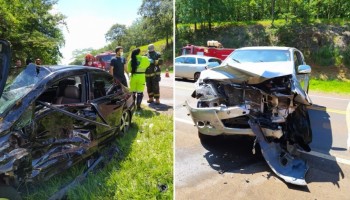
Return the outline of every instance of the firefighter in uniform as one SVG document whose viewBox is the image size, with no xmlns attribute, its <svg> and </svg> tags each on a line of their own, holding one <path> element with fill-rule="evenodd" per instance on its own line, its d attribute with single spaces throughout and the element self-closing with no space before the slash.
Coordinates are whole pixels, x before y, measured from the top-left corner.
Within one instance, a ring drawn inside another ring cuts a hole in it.
<svg viewBox="0 0 350 200">
<path fill-rule="evenodd" d="M 134 102 L 136 99 L 137 110 L 141 110 L 141 105 L 143 97 L 143 93 L 145 85 L 145 73 L 146 69 L 150 64 L 148 57 L 144 56 L 140 56 L 140 50 L 141 49 L 137 48 L 133 50 L 131 55 L 131 59 L 128 64 L 128 71 L 131 72 L 130 85 L 130 92 L 133 92 Z"/>
<path fill-rule="evenodd" d="M 160 53 L 159 53 L 154 50 L 154 46 L 155 45 L 152 44 L 148 45 L 148 53 L 145 55 L 150 59 L 151 63 L 148 68 L 147 68 L 145 73 L 146 79 L 147 92 L 149 97 L 148 103 L 153 103 L 155 98 L 155 104 L 160 104 L 159 97 L 160 99 L 160 92 L 159 83 L 161 79 L 160 74 L 161 76 L 161 72 L 160 65 L 162 64 L 162 60 L 159 58 L 161 57 Z"/>
</svg>

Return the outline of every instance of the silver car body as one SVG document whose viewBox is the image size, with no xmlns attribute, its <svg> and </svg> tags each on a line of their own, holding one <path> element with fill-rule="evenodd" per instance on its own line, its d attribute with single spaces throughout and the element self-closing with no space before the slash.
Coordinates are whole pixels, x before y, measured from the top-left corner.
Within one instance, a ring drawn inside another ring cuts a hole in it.
<svg viewBox="0 0 350 200">
<path fill-rule="evenodd" d="M 184 55 L 175 58 L 175 77 L 190 79 L 196 79 L 195 76 L 197 74 L 199 75 L 196 77 L 199 77 L 200 73 L 205 70 L 214 67 L 219 66 L 221 62 L 221 60 L 217 58 L 199 55 Z"/>
<path fill-rule="evenodd" d="M 312 104 L 311 100 L 307 94 L 309 78 L 310 66 L 306 65 L 302 54 L 298 49 L 287 47 L 248 47 L 237 49 L 219 66 L 202 72 L 199 79 L 195 84 L 196 90 L 192 96 L 198 99 L 197 108 L 185 103 L 198 130 L 200 136 L 237 135 L 255 136 L 260 144 L 264 156 L 272 170 L 279 176 L 287 182 L 299 185 L 306 185 L 304 177 L 308 167 L 306 163 L 293 157 L 292 152 L 301 147 L 306 151 L 310 150 L 308 145 L 313 139 L 306 107 Z M 289 156 L 284 158 L 281 154 Z"/>
</svg>

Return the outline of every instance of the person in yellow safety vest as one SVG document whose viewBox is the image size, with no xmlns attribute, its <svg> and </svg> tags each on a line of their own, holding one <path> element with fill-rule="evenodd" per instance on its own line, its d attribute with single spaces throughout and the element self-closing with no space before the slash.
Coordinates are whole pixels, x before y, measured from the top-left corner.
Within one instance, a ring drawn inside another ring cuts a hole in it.
<svg viewBox="0 0 350 200">
<path fill-rule="evenodd" d="M 143 93 L 145 85 L 146 80 L 145 76 L 145 72 L 147 68 L 150 64 L 148 57 L 144 56 L 140 56 L 140 50 L 141 49 L 137 48 L 133 50 L 131 55 L 131 59 L 128 64 L 128 71 L 131 72 L 130 83 L 130 92 L 133 92 L 134 102 L 136 99 L 137 110 L 141 110 L 141 104 L 143 97 Z"/>
</svg>

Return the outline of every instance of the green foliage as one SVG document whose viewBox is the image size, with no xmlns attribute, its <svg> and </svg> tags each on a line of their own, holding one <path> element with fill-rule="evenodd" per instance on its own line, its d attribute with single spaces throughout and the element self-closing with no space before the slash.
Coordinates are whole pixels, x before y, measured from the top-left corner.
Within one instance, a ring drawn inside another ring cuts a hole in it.
<svg viewBox="0 0 350 200">
<path fill-rule="evenodd" d="M 166 115 L 156 115 L 149 110 L 145 110 L 139 115 L 134 116 L 133 125 L 129 133 L 121 139 L 118 140 L 118 147 L 122 152 L 122 154 L 116 155 L 114 160 L 109 163 L 93 177 L 91 176 L 81 185 L 69 192 L 69 199 L 172 199 L 173 191 L 173 158 L 172 143 L 173 139 L 172 116 Z M 160 185 L 166 185 L 168 189 L 162 192 L 159 188 Z"/>
<path fill-rule="evenodd" d="M 105 35 L 106 41 L 111 41 L 116 40 L 118 45 L 121 45 L 121 40 L 122 42 L 125 38 L 126 34 L 126 26 L 121 24 L 114 24 L 108 31 Z"/>
<path fill-rule="evenodd" d="M 350 66 L 350 47 L 349 44 L 343 52 L 342 55 L 343 61 L 346 66 Z"/>
<path fill-rule="evenodd" d="M 323 66 L 327 66 L 334 65 L 335 63 L 335 54 L 334 47 L 330 46 L 324 46 L 312 52 L 311 53 L 311 59 L 317 64 Z"/>
<path fill-rule="evenodd" d="M 64 18 L 66 17 L 59 13 L 53 14 L 51 11 L 56 2 L 57 1 L 48 1 L 36 0 L 28 1 L 12 0 L 11 3 L 4 0 L 0 0 L 0 37 L 10 41 L 12 45 L 12 49 L 13 59 L 21 59 L 23 64 L 26 58 L 41 58 L 44 64 L 56 64 L 62 56 L 59 50 L 64 44 L 64 38 L 59 26 L 65 26 Z"/>
<path fill-rule="evenodd" d="M 147 33 L 155 36 L 157 37 L 152 41 L 160 40 L 158 39 L 166 38 L 166 44 L 168 48 L 170 43 L 170 38 L 172 38 L 173 32 L 173 1 L 171 0 L 143 0 L 142 4 L 139 10 L 139 14 L 142 16 L 144 21 L 147 26 Z"/>
<path fill-rule="evenodd" d="M 318 0 L 309 0 L 307 1 L 301 0 L 223 0 L 175 0 L 176 12 L 176 24 L 193 24 L 197 30 L 197 25 L 204 26 L 210 30 L 211 30 L 213 22 L 238 21 L 252 21 L 268 19 L 272 20 L 275 26 L 274 20 L 278 19 L 282 19 L 289 23 L 295 22 L 295 20 L 300 19 L 303 23 L 307 23 L 315 19 L 319 19 L 350 18 L 350 1 L 346 0 L 326 0 L 322 1 Z"/>
</svg>

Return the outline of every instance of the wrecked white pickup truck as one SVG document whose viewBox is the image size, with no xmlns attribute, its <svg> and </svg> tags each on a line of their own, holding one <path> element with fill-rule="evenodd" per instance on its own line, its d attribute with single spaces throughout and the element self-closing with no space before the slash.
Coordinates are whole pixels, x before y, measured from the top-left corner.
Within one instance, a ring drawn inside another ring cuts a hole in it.
<svg viewBox="0 0 350 200">
<path fill-rule="evenodd" d="M 296 155 L 297 150 L 310 151 L 309 145 L 312 140 L 312 132 L 308 113 L 306 107 L 312 104 L 308 95 L 309 75 L 311 71 L 311 67 L 305 64 L 303 55 L 298 49 L 286 47 L 248 47 L 237 49 L 219 66 L 202 72 L 196 84 L 196 89 L 192 96 L 198 99 L 197 107 L 193 107 L 186 101 L 186 105 L 199 132 L 200 140 L 209 140 L 218 135 L 245 135 L 255 137 L 261 148 L 263 156 L 272 170 L 281 178 L 287 182 L 298 185 L 306 185 L 305 176 L 308 169 L 307 163 Z M 256 148 L 254 143 L 253 150 Z"/>
</svg>

